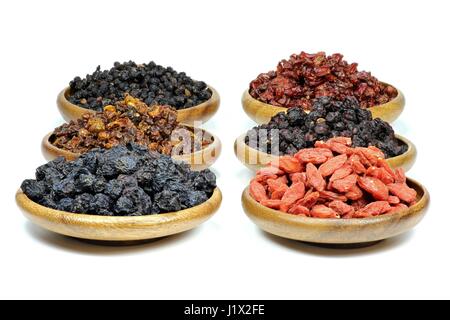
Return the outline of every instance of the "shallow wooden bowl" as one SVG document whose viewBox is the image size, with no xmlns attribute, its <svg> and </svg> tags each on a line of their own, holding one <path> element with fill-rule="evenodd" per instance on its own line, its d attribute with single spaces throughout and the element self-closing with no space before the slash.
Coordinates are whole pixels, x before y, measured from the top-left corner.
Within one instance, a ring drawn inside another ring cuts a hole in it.
<svg viewBox="0 0 450 320">
<path fill-rule="evenodd" d="M 126 242 L 142 241 L 160 238 L 176 234 L 187 231 L 196 227 L 210 218 L 219 209 L 222 199 L 222 193 L 217 187 L 211 198 L 202 204 L 192 208 L 172 213 L 134 217 L 114 217 L 77 214 L 55 210 L 40 205 L 32 201 L 20 190 L 16 193 L 16 201 L 25 216 L 32 222 L 41 227 L 56 233 L 76 238 L 99 241 Z"/>
<path fill-rule="evenodd" d="M 246 90 L 242 97 L 242 106 L 247 115 L 258 124 L 264 124 L 269 122 L 272 117 L 281 112 L 286 112 L 288 108 L 279 107 L 264 103 L 254 98 L 250 95 L 249 90 Z M 369 108 L 372 114 L 373 118 L 379 118 L 390 123 L 394 121 L 399 117 L 403 110 L 405 105 L 405 98 L 402 92 L 397 89 L 398 93 L 397 97 L 385 104 Z"/>
<path fill-rule="evenodd" d="M 204 133 L 203 132 L 204 139 L 212 138 L 213 142 L 201 150 L 190 154 L 178 155 L 173 156 L 173 159 L 186 162 L 190 165 L 193 170 L 200 171 L 208 168 L 213 165 L 220 155 L 222 146 L 219 138 L 208 131 L 202 129 Z M 41 145 L 41 151 L 46 160 L 51 161 L 59 157 L 63 157 L 70 161 L 77 159 L 81 155 L 79 154 L 68 151 L 58 148 L 52 144 L 49 139 L 53 133 L 48 133 L 43 139 Z"/>
<path fill-rule="evenodd" d="M 246 166 L 250 169 L 256 171 L 267 165 L 269 163 L 278 159 L 278 157 L 258 150 L 250 147 L 245 142 L 245 137 L 247 133 L 245 133 L 238 137 L 235 142 L 234 147 L 236 157 Z M 392 168 L 402 168 L 406 171 L 412 168 L 416 160 L 417 154 L 417 150 L 414 144 L 407 139 L 397 134 L 396 138 L 408 146 L 407 151 L 401 155 L 386 159 Z"/>
<path fill-rule="evenodd" d="M 212 95 L 210 99 L 196 106 L 185 109 L 178 110 L 178 122 L 186 124 L 194 124 L 198 125 L 198 122 L 204 123 L 214 116 L 220 105 L 220 98 L 218 92 L 213 87 L 209 86 L 207 87 L 212 91 Z M 68 87 L 61 91 L 57 98 L 57 106 L 63 118 L 68 122 L 80 118 L 86 112 L 94 113 L 95 111 L 73 104 L 67 99 L 70 94 L 70 88 Z"/>
<path fill-rule="evenodd" d="M 303 217 L 288 214 L 265 207 L 254 200 L 250 195 L 247 186 L 242 195 L 242 203 L 244 211 L 255 224 L 263 230 L 280 237 L 316 244 L 331 245 L 338 247 L 351 247 L 369 245 L 401 234 L 408 231 L 418 224 L 425 215 L 428 207 L 430 198 L 426 189 L 420 184 L 412 179 L 408 179 L 408 185 L 414 188 L 418 194 L 417 198 L 418 202 L 413 206 L 401 212 L 363 219 L 323 219 Z"/>
</svg>

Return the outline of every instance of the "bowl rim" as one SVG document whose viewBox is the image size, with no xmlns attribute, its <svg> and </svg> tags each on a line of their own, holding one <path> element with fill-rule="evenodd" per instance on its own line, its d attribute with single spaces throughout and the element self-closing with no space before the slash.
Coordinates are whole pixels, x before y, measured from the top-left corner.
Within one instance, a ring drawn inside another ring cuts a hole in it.
<svg viewBox="0 0 450 320">
<path fill-rule="evenodd" d="M 218 136 L 203 128 L 196 127 L 189 125 L 180 123 L 179 126 L 180 128 L 187 127 L 194 130 L 201 130 L 205 136 L 206 135 L 212 138 L 214 140 L 210 144 L 200 150 L 186 154 L 171 156 L 174 160 L 183 160 L 194 157 L 195 158 L 199 157 L 206 153 L 206 154 L 219 150 L 220 155 L 221 141 Z M 71 152 L 67 150 L 61 149 L 53 145 L 49 140 L 53 134 L 54 130 L 43 137 L 42 142 L 42 147 L 45 149 L 50 150 L 56 154 L 60 154 L 60 156 L 71 158 L 78 158 L 83 154 Z"/>
<path fill-rule="evenodd" d="M 247 100 L 254 101 L 254 103 L 258 103 L 261 107 L 272 108 L 276 108 L 280 109 L 280 112 L 285 112 L 290 108 L 272 105 L 261 101 L 253 97 L 250 93 L 250 88 L 249 88 L 244 91 L 244 92 L 242 96 L 242 101 Z M 386 82 L 380 81 L 382 84 L 387 85 L 394 87 L 397 91 L 397 96 L 384 104 L 376 105 L 365 109 L 370 110 L 374 110 L 374 109 L 386 107 L 391 104 L 397 103 L 403 100 L 404 99 L 404 95 L 402 91 L 396 87 Z M 309 111 L 304 111 L 307 112 Z"/>
<path fill-rule="evenodd" d="M 395 134 L 396 139 L 403 143 L 407 145 L 407 149 L 404 153 L 394 157 L 388 158 L 385 159 L 388 160 L 394 161 L 402 158 L 408 155 L 408 154 L 412 154 L 417 152 L 417 149 L 413 142 L 403 136 L 399 135 L 400 134 Z M 235 153 L 237 153 L 237 149 L 238 147 L 243 145 L 245 149 L 249 150 L 251 152 L 255 152 L 264 156 L 265 157 L 271 157 L 276 158 L 282 156 L 273 155 L 259 150 L 251 147 L 245 143 L 245 138 L 248 132 L 248 131 L 239 136 L 235 141 Z"/>
<path fill-rule="evenodd" d="M 58 218 L 74 220 L 70 218 L 76 217 L 77 225 L 87 225 L 97 224 L 113 226 L 124 225 L 128 226 L 133 225 L 137 226 L 142 225 L 146 225 L 147 227 L 184 221 L 192 215 L 192 217 L 208 216 L 214 213 L 220 207 L 222 200 L 222 194 L 220 189 L 216 186 L 210 198 L 204 202 L 196 206 L 178 211 L 159 214 L 154 214 L 138 216 L 111 216 L 73 213 L 54 209 L 44 206 L 32 200 L 19 188 L 16 194 L 16 203 L 22 210 L 34 216 L 44 217 L 48 220 L 52 215 L 52 220 L 58 220 Z M 201 214 L 203 208 L 208 208 L 212 202 L 218 204 Z M 30 210 L 29 206 L 34 206 L 40 210 Z M 37 211 L 44 212 L 46 214 L 36 214 Z"/>
<path fill-rule="evenodd" d="M 243 192 L 243 196 L 254 205 L 256 206 L 258 214 L 252 213 L 249 215 L 261 216 L 262 211 L 268 214 L 274 219 L 281 223 L 295 223 L 305 225 L 321 227 L 328 227 L 345 226 L 356 227 L 379 224 L 382 223 L 392 223 L 415 213 L 417 208 L 425 208 L 430 200 L 430 196 L 428 190 L 421 184 L 415 180 L 410 178 L 407 178 L 408 185 L 413 187 L 416 191 L 420 190 L 423 193 L 419 200 L 412 206 L 408 208 L 392 214 L 386 214 L 378 216 L 359 219 L 338 219 L 334 218 L 330 219 L 325 219 L 293 215 L 269 208 L 262 205 L 252 198 L 249 192 L 249 186 L 246 187 Z"/>
<path fill-rule="evenodd" d="M 176 109 L 178 113 L 183 112 L 189 112 L 202 109 L 209 105 L 217 103 L 220 101 L 220 97 L 216 89 L 208 84 L 207 83 L 207 88 L 211 90 L 212 94 L 209 99 L 197 105 L 188 108 L 180 109 Z M 84 112 L 89 112 L 94 113 L 98 111 L 87 108 L 74 104 L 68 100 L 68 96 L 70 96 L 70 91 L 71 89 L 69 85 L 60 92 L 59 97 L 62 99 L 64 104 L 73 109 L 81 109 L 86 111 Z"/>
</svg>

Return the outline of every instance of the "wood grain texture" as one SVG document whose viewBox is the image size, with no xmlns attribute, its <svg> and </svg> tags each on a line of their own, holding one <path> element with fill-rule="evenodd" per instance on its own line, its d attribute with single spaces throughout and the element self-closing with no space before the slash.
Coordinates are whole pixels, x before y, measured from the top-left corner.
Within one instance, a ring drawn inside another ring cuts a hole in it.
<svg viewBox="0 0 450 320">
<path fill-rule="evenodd" d="M 408 179 L 408 185 L 414 188 L 418 194 L 417 198 L 418 202 L 413 206 L 406 210 L 397 213 L 384 215 L 377 217 L 362 219 L 322 219 L 303 217 L 288 214 L 265 207 L 255 201 L 250 195 L 247 186 L 242 195 L 242 204 L 245 212 L 252 221 L 263 230 L 280 237 L 295 240 L 312 243 L 338 245 L 359 244 L 370 244 L 399 235 L 410 230 L 414 227 L 422 220 L 425 215 L 429 205 L 430 197 L 428 191 L 420 184 L 412 179 Z"/>
<path fill-rule="evenodd" d="M 178 110 L 178 122 L 185 124 L 193 124 L 198 125 L 206 122 L 215 115 L 220 105 L 220 97 L 217 91 L 213 87 L 209 86 L 207 87 L 212 91 L 212 95 L 210 99 L 196 106 L 190 108 Z M 80 118 L 85 113 L 94 113 L 95 111 L 73 104 L 67 99 L 70 94 L 70 88 L 68 87 L 60 92 L 57 98 L 57 106 L 62 117 L 68 122 Z"/>
<path fill-rule="evenodd" d="M 221 205 L 222 197 L 221 191 L 216 188 L 211 198 L 199 206 L 173 213 L 135 217 L 114 217 L 77 214 L 50 209 L 40 205 L 32 201 L 20 190 L 16 193 L 16 201 L 25 216 L 32 222 L 46 229 L 56 233 L 82 239 L 104 241 L 136 241 L 154 239 L 169 236 L 193 229 L 210 218 L 218 209 Z"/>
<path fill-rule="evenodd" d="M 204 139 L 208 139 L 212 138 L 213 142 L 201 150 L 196 152 L 184 155 L 176 155 L 172 157 L 175 160 L 187 162 L 193 170 L 200 171 L 212 166 L 221 154 L 222 146 L 220 139 L 215 135 L 205 130 L 196 128 L 195 130 L 202 130 Z M 58 148 L 51 143 L 49 139 L 52 133 L 48 133 L 42 140 L 41 149 L 43 155 L 46 160 L 51 161 L 59 157 L 64 157 L 70 161 L 77 159 L 80 155 L 80 154 Z M 187 125 L 183 127 L 189 127 L 193 130 L 195 129 Z"/>
<path fill-rule="evenodd" d="M 272 117 L 281 112 L 286 112 L 288 108 L 279 107 L 264 103 L 254 98 L 249 93 L 248 89 L 244 91 L 242 98 L 242 106 L 247 115 L 258 124 L 265 124 L 269 122 Z M 405 98 L 402 92 L 398 89 L 398 96 L 389 102 L 385 104 L 369 108 L 372 114 L 373 118 L 379 118 L 390 123 L 396 120 L 402 112 L 405 106 Z"/>
<path fill-rule="evenodd" d="M 250 147 L 245 142 L 246 132 L 236 139 L 234 146 L 235 155 L 246 167 L 254 171 L 258 170 L 265 166 L 270 162 L 278 160 L 278 156 L 271 155 Z M 407 151 L 401 155 L 387 159 L 387 161 L 392 168 L 403 168 L 405 172 L 411 169 L 415 162 L 417 157 L 417 150 L 414 144 L 407 139 L 397 134 L 396 138 L 408 146 Z"/>
</svg>

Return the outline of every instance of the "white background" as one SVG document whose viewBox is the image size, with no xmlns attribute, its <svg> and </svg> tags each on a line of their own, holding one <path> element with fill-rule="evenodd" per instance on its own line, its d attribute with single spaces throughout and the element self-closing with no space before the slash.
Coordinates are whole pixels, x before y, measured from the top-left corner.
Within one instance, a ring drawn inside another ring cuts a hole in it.
<svg viewBox="0 0 450 320">
<path fill-rule="evenodd" d="M 448 1 L 260 1 L 96 1 L 16 1 L 0 1 L 0 48 L 1 136 L 3 146 L 1 159 L 0 282 L 0 298 L 284 298 L 450 298 L 450 286 L 448 181 L 450 50 L 448 33 L 450 29 Z M 427 185 L 432 197 L 432 203 L 427 217 L 413 232 L 371 248 L 349 251 L 320 249 L 268 236 L 257 229 L 244 214 L 240 202 L 240 195 L 251 175 L 234 157 L 232 147 L 235 137 L 254 126 L 241 109 L 240 98 L 248 83 L 260 73 L 274 68 L 279 60 L 302 50 L 313 52 L 322 50 L 328 53 L 341 52 L 349 62 L 359 62 L 362 70 L 372 71 L 375 76 L 400 88 L 406 95 L 407 105 L 400 119 L 394 123 L 397 132 L 411 139 L 418 147 L 419 155 L 416 166 L 407 174 Z M 222 103 L 219 112 L 205 127 L 219 135 L 224 145 L 222 158 L 213 166 L 224 194 L 222 207 L 216 216 L 196 230 L 143 246 L 120 248 L 94 246 L 48 233 L 28 223 L 15 206 L 14 195 L 22 180 L 33 176 L 35 168 L 45 162 L 40 152 L 41 137 L 63 122 L 56 108 L 56 95 L 75 76 L 91 73 L 97 65 L 108 68 L 116 61 L 131 60 L 138 62 L 155 61 L 213 85 L 220 92 Z"/>
</svg>

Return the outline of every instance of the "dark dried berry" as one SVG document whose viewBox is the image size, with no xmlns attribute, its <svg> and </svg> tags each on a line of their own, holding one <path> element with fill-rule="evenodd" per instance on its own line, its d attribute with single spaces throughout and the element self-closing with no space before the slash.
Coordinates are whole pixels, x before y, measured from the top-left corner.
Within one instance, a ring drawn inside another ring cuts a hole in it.
<svg viewBox="0 0 450 320">
<path fill-rule="evenodd" d="M 36 172 L 36 180 L 25 180 L 22 184 L 22 190 L 30 199 L 44 206 L 68 212 L 112 216 L 136 216 L 172 212 L 193 207 L 202 203 L 210 198 L 216 186 L 216 176 L 209 170 L 198 172 L 192 171 L 186 163 L 176 162 L 169 157 L 153 152 L 149 152 L 147 148 L 136 144 L 129 144 L 116 147 L 108 150 L 98 149 L 88 152 L 74 161 L 70 162 L 60 158 L 38 168 Z"/>
<path fill-rule="evenodd" d="M 382 150 L 388 157 L 394 157 L 406 152 L 407 146 L 396 139 L 394 131 L 388 123 L 380 119 L 373 119 L 369 110 L 360 109 L 357 99 L 351 97 L 341 101 L 334 100 L 328 97 L 323 97 L 316 100 L 310 113 L 306 113 L 300 108 L 291 108 L 285 113 L 280 113 L 274 116 L 269 123 L 259 126 L 248 132 L 245 140 L 247 144 L 262 151 L 276 155 L 293 155 L 301 149 L 313 147 L 316 141 L 325 140 L 338 136 L 351 137 L 354 147 L 362 147 L 375 146 Z"/>
<path fill-rule="evenodd" d="M 177 109 L 182 109 L 194 106 L 206 101 L 211 98 L 212 92 L 204 82 L 194 80 L 189 77 L 183 72 L 178 73 L 170 67 L 167 68 L 157 65 L 153 62 L 138 65 L 131 61 L 123 63 L 114 62 L 114 67 L 109 70 L 101 70 L 99 65 L 93 74 L 87 76 L 83 79 L 76 77 L 70 82 L 71 95 L 69 97 L 69 101 L 85 108 L 98 111 L 102 111 L 103 107 L 123 99 L 127 93 L 151 105 L 161 105 L 168 104 Z"/>
</svg>

